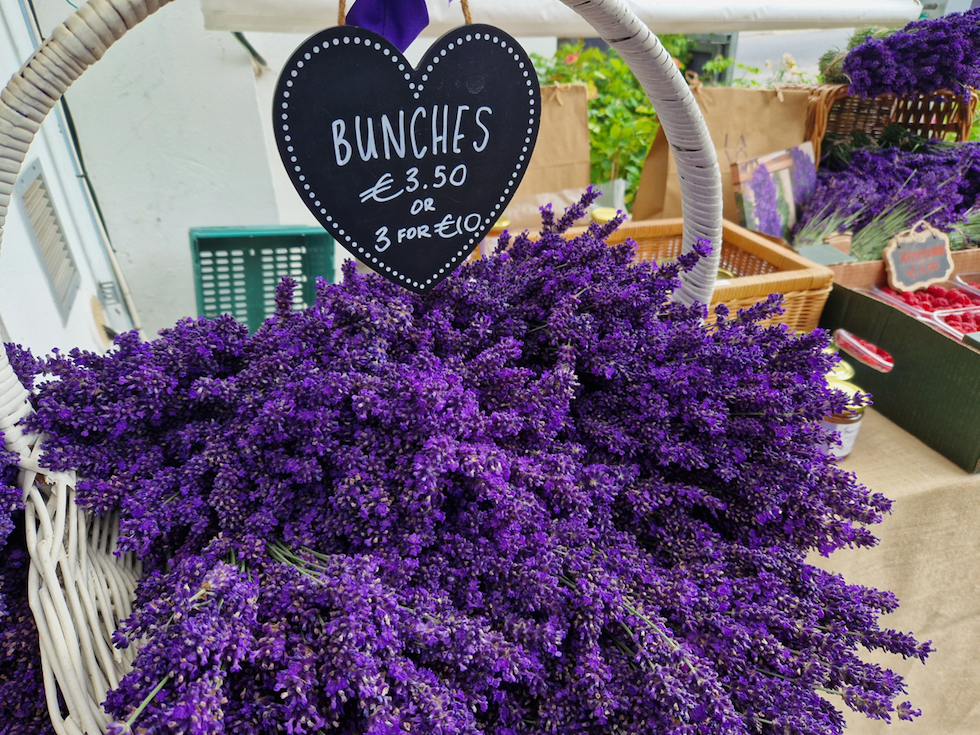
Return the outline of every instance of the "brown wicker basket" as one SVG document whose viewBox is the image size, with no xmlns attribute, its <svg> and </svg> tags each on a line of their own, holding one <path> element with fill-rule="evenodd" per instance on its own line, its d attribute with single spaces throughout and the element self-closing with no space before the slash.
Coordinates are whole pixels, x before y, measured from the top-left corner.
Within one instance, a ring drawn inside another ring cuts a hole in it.
<svg viewBox="0 0 980 735">
<path fill-rule="evenodd" d="M 863 131 L 873 138 L 877 138 L 888 125 L 895 123 L 900 124 L 914 134 L 928 138 L 946 138 L 951 133 L 958 142 L 968 139 L 978 101 L 977 93 L 971 91 L 969 100 L 965 101 L 952 92 L 943 90 L 927 95 L 918 95 L 911 97 L 898 97 L 889 94 L 867 99 L 849 95 L 847 84 L 811 85 L 805 132 L 806 138 L 813 143 L 816 160 L 820 160 L 822 143 L 827 134 L 832 134 L 846 140 L 855 131 Z"/>
<path fill-rule="evenodd" d="M 816 327 L 832 287 L 833 273 L 829 268 L 808 261 L 789 249 L 769 241 L 757 234 L 726 220 L 723 224 L 722 246 L 720 267 L 735 274 L 735 278 L 716 281 L 711 304 L 725 303 L 733 312 L 764 300 L 772 293 L 783 293 L 785 312 L 772 320 L 802 331 L 810 331 Z M 626 222 L 607 240 L 612 245 L 631 239 L 637 243 L 637 260 L 660 260 L 676 258 L 681 252 L 682 218 Z M 575 228 L 566 235 L 572 237 L 583 232 L 585 228 Z M 714 319 L 713 311 L 709 310 L 709 321 Z"/>
</svg>

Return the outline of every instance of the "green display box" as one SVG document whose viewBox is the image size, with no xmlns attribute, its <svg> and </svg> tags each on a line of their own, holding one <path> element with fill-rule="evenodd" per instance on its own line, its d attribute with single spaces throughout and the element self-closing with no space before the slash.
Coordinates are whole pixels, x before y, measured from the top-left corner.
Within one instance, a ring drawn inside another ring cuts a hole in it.
<svg viewBox="0 0 980 735">
<path fill-rule="evenodd" d="M 230 314 L 246 324 L 252 333 L 275 312 L 275 289 L 285 275 L 291 276 L 298 284 L 294 297 L 294 308 L 300 310 L 311 304 L 315 297 L 315 280 L 318 275 L 330 282 L 334 282 L 334 239 L 321 227 L 299 226 L 266 226 L 262 227 L 207 227 L 190 229 L 190 235 L 198 315 L 209 317 Z"/>
<path fill-rule="evenodd" d="M 878 263 L 847 264 L 834 267 L 835 283 L 821 317 L 820 326 L 832 331 L 843 329 L 887 351 L 893 358 L 893 368 L 887 373 L 848 357 L 856 370 L 852 382 L 872 395 L 876 410 L 960 467 L 973 474 L 980 469 L 980 351 L 941 332 L 929 324 L 862 292 L 876 283 L 883 283 L 885 269 Z M 964 272 L 974 272 L 980 260 L 980 251 L 954 253 L 954 263 Z"/>
</svg>

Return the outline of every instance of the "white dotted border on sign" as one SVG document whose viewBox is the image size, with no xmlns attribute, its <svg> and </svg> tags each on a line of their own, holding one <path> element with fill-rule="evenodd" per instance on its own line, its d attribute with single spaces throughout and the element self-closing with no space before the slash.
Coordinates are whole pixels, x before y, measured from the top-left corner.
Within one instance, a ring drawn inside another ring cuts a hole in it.
<svg viewBox="0 0 980 735">
<path fill-rule="evenodd" d="M 352 43 L 382 51 L 403 72 L 415 99 L 419 99 L 429 75 L 448 52 L 474 41 L 498 45 L 509 53 L 522 69 L 529 96 L 529 117 L 522 151 L 501 197 L 484 219 L 484 225 L 490 225 L 498 219 L 511 191 L 530 155 L 531 138 L 536 123 L 535 94 L 535 78 L 521 54 L 516 51 L 511 40 L 494 33 L 482 32 L 461 34 L 432 57 L 420 79 L 422 83 L 412 83 L 411 65 L 398 51 L 371 38 L 361 37 L 354 28 L 344 34 L 314 45 L 312 49 L 294 57 L 293 69 L 289 69 L 280 105 L 281 129 L 289 160 L 305 193 L 328 223 L 336 228 L 336 234 L 374 266 L 422 291 L 431 286 L 433 278 L 453 269 L 467 254 L 461 250 L 423 283 L 412 280 L 394 270 L 351 238 L 328 213 L 306 179 L 297 160 L 289 131 L 289 103 L 290 91 L 305 65 L 321 52 Z M 476 245 L 476 238 L 469 238 L 471 248 Z"/>
</svg>

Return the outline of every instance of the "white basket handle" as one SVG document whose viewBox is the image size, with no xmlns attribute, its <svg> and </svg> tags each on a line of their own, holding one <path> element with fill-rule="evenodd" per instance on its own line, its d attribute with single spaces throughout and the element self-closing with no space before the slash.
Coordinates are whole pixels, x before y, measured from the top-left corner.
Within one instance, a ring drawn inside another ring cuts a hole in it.
<svg viewBox="0 0 980 735">
<path fill-rule="evenodd" d="M 683 274 L 681 286 L 673 295 L 674 299 L 688 305 L 696 301 L 710 305 L 720 259 L 722 236 L 722 186 L 716 152 L 703 117 L 688 84 L 672 58 L 657 38 L 622 0 L 560 0 L 567 6 L 581 15 L 624 60 L 637 78 L 656 112 L 676 162 L 682 199 L 683 221 L 683 253 L 689 252 L 697 239 L 706 239 L 713 244 L 711 255 L 700 260 L 693 271 Z"/>
</svg>

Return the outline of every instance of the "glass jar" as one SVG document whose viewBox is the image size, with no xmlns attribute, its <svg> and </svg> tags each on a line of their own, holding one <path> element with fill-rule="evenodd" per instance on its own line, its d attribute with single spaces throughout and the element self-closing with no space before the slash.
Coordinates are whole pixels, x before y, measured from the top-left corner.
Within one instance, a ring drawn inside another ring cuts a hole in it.
<svg viewBox="0 0 980 735">
<path fill-rule="evenodd" d="M 836 458 L 843 459 L 851 453 L 864 416 L 865 407 L 850 403 L 843 412 L 825 417 L 822 422 L 823 428 L 836 434 L 841 443 L 827 442 L 824 446 L 824 452 Z M 828 388 L 841 390 L 851 398 L 861 391 L 855 384 L 835 377 L 827 377 Z"/>
</svg>

